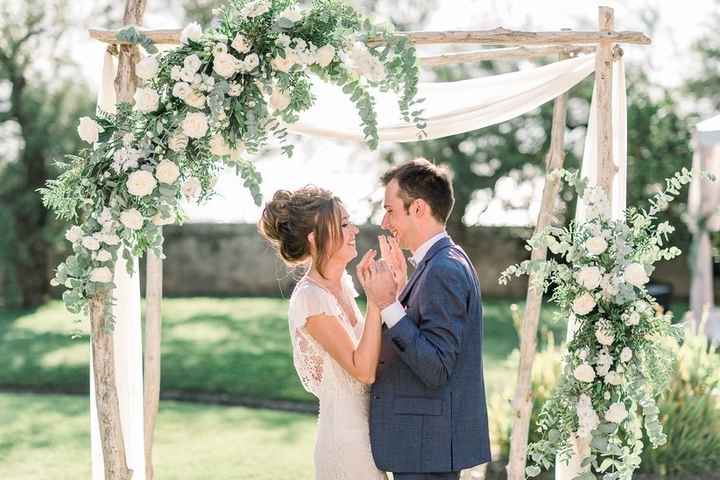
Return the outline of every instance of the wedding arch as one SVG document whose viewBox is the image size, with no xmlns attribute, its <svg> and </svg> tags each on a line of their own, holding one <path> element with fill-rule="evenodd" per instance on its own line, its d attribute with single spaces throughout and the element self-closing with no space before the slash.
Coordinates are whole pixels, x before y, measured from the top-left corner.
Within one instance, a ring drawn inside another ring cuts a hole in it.
<svg viewBox="0 0 720 480">
<path fill-rule="evenodd" d="M 255 56 L 248 38 L 240 34 L 204 36 L 197 26 L 179 30 L 142 30 L 146 0 L 127 0 L 122 30 L 90 30 L 90 36 L 109 45 L 105 59 L 97 120 L 83 119 L 78 132 L 94 147 L 68 169 L 105 165 L 91 172 L 106 180 L 96 198 L 71 200 L 58 195 L 66 186 L 62 178 L 44 192 L 49 206 L 61 210 L 63 201 L 96 209 L 91 219 L 67 232 L 76 255 L 61 265 L 54 281 L 69 288 L 63 298 L 73 311 L 88 310 L 91 324 L 91 414 L 93 418 L 93 479 L 153 478 L 152 445 L 159 400 L 162 279 L 162 226 L 178 214 L 162 202 L 182 193 L 191 198 L 210 189 L 213 170 L 182 163 L 182 172 L 172 160 L 177 152 L 196 158 L 221 157 L 238 169 L 250 190 L 257 196 L 259 180 L 250 161 L 240 158 L 241 145 L 255 151 L 271 133 L 283 142 L 288 132 L 332 138 L 364 140 L 373 148 L 380 141 L 430 140 L 502 122 L 554 100 L 550 148 L 546 158 L 546 172 L 561 172 L 564 160 L 563 146 L 568 90 L 595 71 L 595 83 L 582 174 L 606 193 L 614 218 L 620 218 L 625 207 L 626 143 L 624 69 L 620 44 L 649 45 L 650 39 L 641 32 L 615 31 L 613 9 L 600 6 L 597 31 L 524 32 L 498 28 L 490 31 L 388 32 L 365 22 L 354 25 L 354 15 L 345 10 L 332 10 L 359 34 L 356 44 L 309 45 L 302 39 L 279 38 L 278 48 L 286 53 L 272 58 Z M 533 287 L 532 274 L 520 339 L 520 361 L 514 400 L 509 479 L 524 479 L 531 406 L 530 376 L 534 360 L 542 291 Z M 417 83 L 417 64 L 432 66 L 503 59 L 549 58 L 560 61 L 528 70 L 452 83 Z M 289 33 L 304 14 L 292 8 L 293 0 L 232 1 L 241 18 L 256 29 L 262 19 Z M 536 233 L 552 225 L 562 175 L 547 175 Z M 502 47 L 416 58 L 413 44 L 470 44 Z M 182 100 L 185 117 L 142 117 L 142 138 L 135 138 L 136 124 L 121 123 L 135 112 L 173 111 L 177 96 Z M 144 341 L 140 329 L 140 292 L 136 256 L 147 254 L 147 281 Z M 253 99 L 225 115 L 221 101 L 240 94 L 243 87 L 253 92 Z M 220 118 L 219 122 L 246 122 L 248 142 L 235 129 L 210 126 L 205 112 Z M 306 67 L 345 92 L 346 96 L 300 75 L 287 76 Z M 156 44 L 182 45 L 158 58 L 140 58 L 138 44 L 153 53 Z M 259 67 L 272 73 L 241 84 L 232 80 Z M 156 159 L 144 169 L 138 169 L 140 141 Z M 546 259 L 546 245 L 533 247 L 531 261 Z M 557 478 L 572 479 L 582 467 L 577 465 L 559 473 Z M 112 182 L 114 173 L 132 172 L 122 186 Z M 373 85 L 397 92 L 399 101 L 388 92 L 369 92 Z M 334 1 L 326 0 L 318 8 L 336 8 Z M 116 200 L 114 210 L 104 207 L 107 198 Z M 268 121 L 258 127 L 253 111 Z M 105 229 L 119 228 L 122 238 Z M 176 87 L 162 93 L 172 79 Z M 140 203 L 142 199 L 154 199 L 153 205 Z M 117 73 L 111 55 L 118 56 Z M 217 133 L 208 141 L 210 129 Z"/>
</svg>

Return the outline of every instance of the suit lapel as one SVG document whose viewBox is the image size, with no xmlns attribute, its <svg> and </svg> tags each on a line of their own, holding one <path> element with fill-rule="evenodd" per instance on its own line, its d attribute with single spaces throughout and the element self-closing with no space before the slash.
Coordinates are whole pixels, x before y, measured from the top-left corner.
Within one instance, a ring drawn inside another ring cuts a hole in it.
<svg viewBox="0 0 720 480">
<path fill-rule="evenodd" d="M 414 285 L 420 277 L 420 275 L 433 256 L 438 252 L 454 244 L 452 240 L 448 237 L 443 237 L 434 244 L 426 254 L 409 279 L 399 297 L 399 301 L 404 305 Z"/>
</svg>

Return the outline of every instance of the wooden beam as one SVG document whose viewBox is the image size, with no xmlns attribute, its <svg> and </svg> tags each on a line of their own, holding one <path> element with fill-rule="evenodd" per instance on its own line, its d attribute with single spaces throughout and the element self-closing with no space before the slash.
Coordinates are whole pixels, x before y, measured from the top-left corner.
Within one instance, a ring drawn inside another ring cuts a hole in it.
<svg viewBox="0 0 720 480">
<path fill-rule="evenodd" d="M 146 256 L 146 295 L 144 348 L 143 353 L 144 377 L 144 436 L 146 480 L 153 480 L 154 476 L 153 455 L 152 456 L 154 435 L 159 407 L 161 375 L 161 332 L 163 276 L 163 259 L 148 249 Z"/>
<path fill-rule="evenodd" d="M 462 44 L 507 45 L 593 45 L 608 41 L 616 43 L 638 44 L 646 45 L 651 43 L 651 39 L 642 32 L 626 31 L 615 32 L 611 31 L 584 32 L 568 30 L 541 32 L 513 31 L 501 27 L 492 30 L 480 31 L 413 32 L 400 32 L 396 35 L 405 36 L 416 45 L 457 43 Z M 181 29 L 145 30 L 137 29 L 157 44 L 179 44 Z M 123 42 L 117 39 L 116 34 L 120 30 L 90 29 L 89 33 L 91 38 L 107 43 L 122 44 Z M 374 46 L 382 44 L 382 39 L 369 39 L 369 45 Z"/>
<path fill-rule="evenodd" d="M 597 92 L 597 123 L 598 140 L 597 151 L 598 171 L 597 184 L 607 192 L 609 201 L 612 197 L 612 187 L 613 179 L 617 169 L 613 161 L 613 148 L 612 135 L 613 131 L 611 102 L 612 94 L 613 48 L 613 41 L 603 41 L 597 48 L 595 77 Z M 611 31 L 614 24 L 614 11 L 608 7 L 599 7 L 599 14 L 598 18 L 600 30 Z"/>
<path fill-rule="evenodd" d="M 432 56 L 422 56 L 418 58 L 419 62 L 424 66 L 438 66 L 461 63 L 468 63 L 492 60 L 517 60 L 539 58 L 560 54 L 565 56 L 573 54 L 587 53 L 591 53 L 595 51 L 595 46 L 544 46 L 542 47 L 515 47 L 491 49 L 461 52 L 455 52 Z"/>
</svg>

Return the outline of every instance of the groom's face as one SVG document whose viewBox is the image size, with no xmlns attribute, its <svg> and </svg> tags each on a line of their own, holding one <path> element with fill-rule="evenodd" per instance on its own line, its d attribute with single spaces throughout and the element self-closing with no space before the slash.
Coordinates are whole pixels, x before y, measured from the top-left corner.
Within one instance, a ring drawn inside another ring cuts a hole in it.
<svg viewBox="0 0 720 480">
<path fill-rule="evenodd" d="M 385 213 L 380 227 L 390 232 L 398 241 L 402 249 L 409 249 L 412 242 L 413 233 L 415 229 L 413 219 L 405 207 L 403 200 L 400 195 L 401 191 L 397 180 L 393 179 L 387 185 L 385 189 L 384 205 Z"/>
</svg>

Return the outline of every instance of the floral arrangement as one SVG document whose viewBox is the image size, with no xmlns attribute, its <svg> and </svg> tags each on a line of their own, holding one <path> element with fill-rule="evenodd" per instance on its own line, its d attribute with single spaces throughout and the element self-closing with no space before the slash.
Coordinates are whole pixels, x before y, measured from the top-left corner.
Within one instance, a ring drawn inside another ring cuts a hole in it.
<svg viewBox="0 0 720 480">
<path fill-rule="evenodd" d="M 515 276 L 534 274 L 532 287 L 546 290 L 553 285 L 552 301 L 559 305 L 561 314 L 569 323 L 569 335 L 562 374 L 557 388 L 540 412 L 538 426 L 541 439 L 528 447 L 529 465 L 526 470 L 527 476 L 536 476 L 557 461 L 568 461 L 577 445 L 584 445 L 588 456 L 582 459 L 583 473 L 577 479 L 631 479 L 633 471 L 639 466 L 643 443 L 643 426 L 652 447 L 666 443 L 655 400 L 665 387 L 671 374 L 681 329 L 671 324 L 672 315 L 664 312 L 645 288 L 656 262 L 673 258 L 682 253 L 678 248 L 666 245 L 668 235 L 675 230 L 668 222 L 656 223 L 656 214 L 667 207 L 683 186 L 691 181 L 691 172 L 683 169 L 666 181 L 666 188 L 651 199 L 649 211 L 628 208 L 624 219 L 612 220 L 605 190 L 590 186 L 576 174 L 563 170 L 554 173 L 567 181 L 585 201 L 587 217 L 583 222 L 572 222 L 568 228 L 549 227 L 529 239 L 527 248 L 548 247 L 560 260 L 528 261 L 510 267 L 501 274 L 500 283 L 504 284 Z"/>
<path fill-rule="evenodd" d="M 421 134 L 425 124 L 416 98 L 418 71 L 414 47 L 405 37 L 393 35 L 389 28 L 373 25 L 348 6 L 336 0 L 316 0 L 308 10 L 298 9 L 295 0 L 231 0 L 228 5 L 215 11 L 217 26 L 204 34 L 198 24 L 191 24 L 182 31 L 180 47 L 141 59 L 134 69 L 143 83 L 134 96 L 134 104 L 119 103 L 116 114 L 101 112 L 95 118 L 81 117 L 77 132 L 89 146 L 60 165 L 64 172 L 40 191 L 46 206 L 53 209 L 59 217 L 73 223 L 65 237 L 72 243 L 73 253 L 60 264 L 51 283 L 65 286 L 64 301 L 70 312 L 87 311 L 88 298 L 113 286 L 113 267 L 120 254 L 127 260 L 128 270 L 132 271 L 131 258 L 151 249 L 161 256 L 162 236 L 161 225 L 182 221 L 181 200 L 198 201 L 211 196 L 217 174 L 224 164 L 234 166 L 259 205 L 261 179 L 247 155 L 261 150 L 272 136 L 279 141 L 286 156 L 292 154 L 285 125 L 298 120 L 298 114 L 313 105 L 310 73 L 342 87 L 357 107 L 368 145 L 374 149 L 379 141 L 371 88 L 399 92 L 399 104 L 406 121 L 414 122 Z M 140 44 L 150 53 L 157 51 L 147 37 L 134 30 L 122 30 L 122 37 Z M 381 46 L 369 45 L 369 38 L 382 39 Z"/>
</svg>

